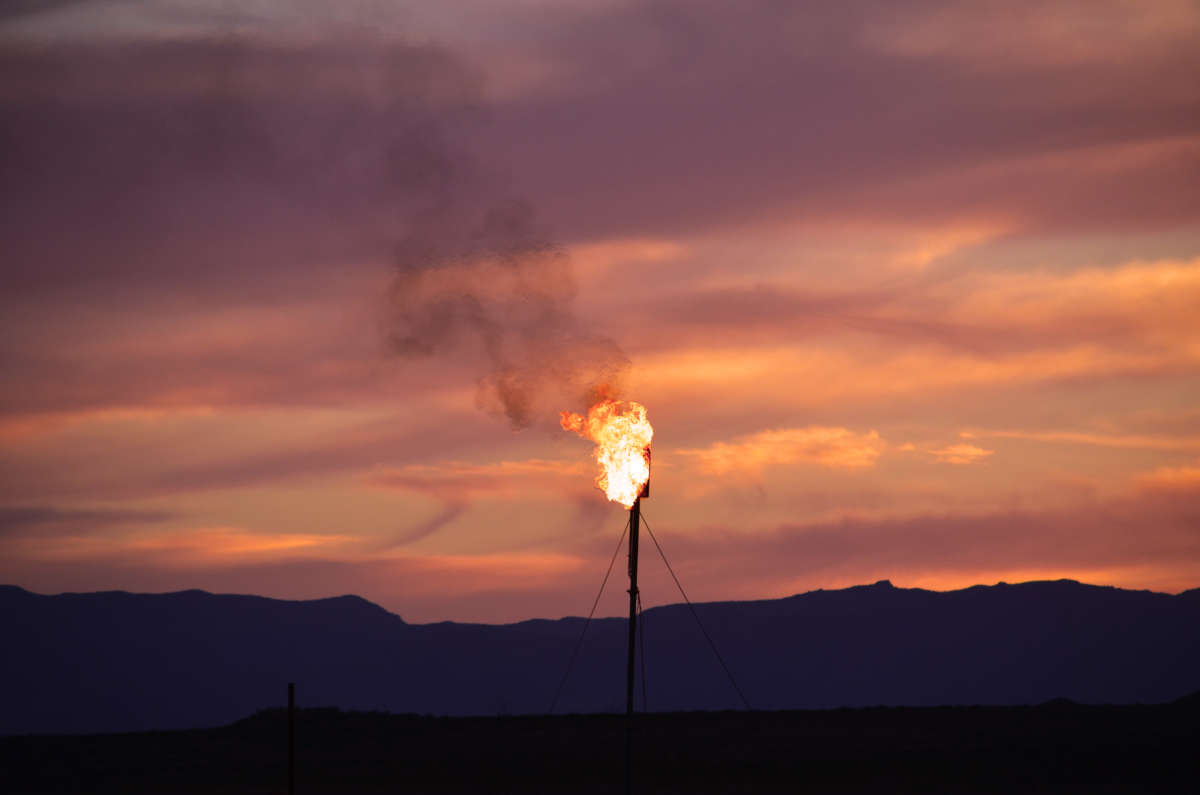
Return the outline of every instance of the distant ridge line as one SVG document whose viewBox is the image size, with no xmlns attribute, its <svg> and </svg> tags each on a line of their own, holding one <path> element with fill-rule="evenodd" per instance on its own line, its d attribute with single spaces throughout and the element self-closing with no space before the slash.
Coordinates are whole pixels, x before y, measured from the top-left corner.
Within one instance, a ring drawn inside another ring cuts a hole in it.
<svg viewBox="0 0 1200 795">
<path fill-rule="evenodd" d="M 988 585 L 983 583 L 948 590 L 938 590 L 920 587 L 895 586 L 890 579 L 838 588 L 818 588 L 785 596 L 743 600 L 717 600 L 693 603 L 698 606 L 774 603 L 805 598 L 809 596 L 853 592 L 874 589 L 946 595 L 989 589 L 1055 585 L 1071 585 L 1091 589 L 1172 597 L 1200 595 L 1200 586 L 1175 593 L 1088 583 L 1069 578 L 1060 578 L 1012 583 L 1001 581 Z M 369 605 L 403 620 L 400 615 L 361 595 L 347 594 L 295 599 L 253 594 L 216 592 L 196 588 L 174 591 L 150 592 L 116 589 L 97 591 L 66 591 L 55 593 L 41 593 L 13 584 L 0 584 L 0 593 L 7 591 L 43 598 L 102 596 L 127 597 L 166 597 L 199 596 L 218 598 L 262 600 L 284 604 L 306 604 L 347 602 Z M 558 618 L 533 617 L 495 624 L 473 621 L 460 621 L 445 619 L 414 625 L 461 624 L 476 626 L 508 626 L 533 621 L 583 620 L 581 616 L 565 615 Z M 647 611 L 676 607 L 676 602 L 650 607 Z"/>
</svg>

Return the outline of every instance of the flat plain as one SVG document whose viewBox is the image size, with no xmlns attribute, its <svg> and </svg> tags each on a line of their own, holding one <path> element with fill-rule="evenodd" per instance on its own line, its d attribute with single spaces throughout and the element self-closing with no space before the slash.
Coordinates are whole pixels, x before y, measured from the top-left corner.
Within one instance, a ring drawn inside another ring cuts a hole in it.
<svg viewBox="0 0 1200 795">
<path fill-rule="evenodd" d="M 647 713 L 634 717 L 635 793 L 945 793 L 1183 792 L 1200 779 L 1200 698 L 1191 696 L 1169 704 L 1099 706 L 1060 701 L 1029 707 L 878 708 L 802 711 Z M 621 715 L 442 717 L 316 709 L 296 711 L 296 793 L 607 793 L 623 791 L 626 719 Z M 281 793 L 287 791 L 287 712 L 274 708 L 221 728 L 94 735 L 29 735 L 0 738 L 0 789 L 7 793 Z"/>
</svg>

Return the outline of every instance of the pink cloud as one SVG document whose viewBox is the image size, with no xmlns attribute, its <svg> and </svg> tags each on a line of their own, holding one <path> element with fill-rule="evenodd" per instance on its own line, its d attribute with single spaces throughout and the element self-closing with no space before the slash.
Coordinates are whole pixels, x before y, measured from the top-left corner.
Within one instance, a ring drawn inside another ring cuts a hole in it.
<svg viewBox="0 0 1200 795">
<path fill-rule="evenodd" d="M 875 430 L 859 433 L 844 428 L 812 427 L 772 429 L 741 437 L 731 442 L 717 442 L 707 448 L 674 450 L 672 454 L 688 458 L 704 474 L 715 477 L 731 474 L 756 474 L 767 468 L 805 463 L 836 469 L 859 469 L 873 467 L 886 445 Z"/>
<path fill-rule="evenodd" d="M 1152 492 L 1188 493 L 1200 490 L 1200 464 L 1161 467 L 1142 475 L 1138 478 L 1137 485 L 1144 490 Z"/>
<path fill-rule="evenodd" d="M 926 451 L 940 462 L 951 464 L 960 465 L 971 464 L 994 454 L 994 451 L 984 449 L 972 444 L 961 443 L 951 445 L 938 449 L 933 449 Z"/>
</svg>

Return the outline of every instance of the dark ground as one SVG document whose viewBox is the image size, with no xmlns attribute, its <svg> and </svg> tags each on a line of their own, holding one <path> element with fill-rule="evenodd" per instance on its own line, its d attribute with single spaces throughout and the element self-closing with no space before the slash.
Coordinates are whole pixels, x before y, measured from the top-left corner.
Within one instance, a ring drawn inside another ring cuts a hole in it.
<svg viewBox="0 0 1200 795">
<path fill-rule="evenodd" d="M 880 708 L 824 711 L 672 713 L 637 716 L 635 793 L 895 793 L 1187 792 L 1200 780 L 1200 696 L 1165 705 L 1088 706 L 1059 701 L 1035 707 Z M 624 717 L 608 715 L 528 717 L 445 718 L 307 709 L 296 713 L 297 793 L 614 793 L 623 789 Z M 287 710 L 269 710 L 220 729 L 97 735 L 40 735 L 0 738 L 0 791 L 7 793 L 75 792 L 118 793 L 280 793 L 286 791 Z"/>
</svg>

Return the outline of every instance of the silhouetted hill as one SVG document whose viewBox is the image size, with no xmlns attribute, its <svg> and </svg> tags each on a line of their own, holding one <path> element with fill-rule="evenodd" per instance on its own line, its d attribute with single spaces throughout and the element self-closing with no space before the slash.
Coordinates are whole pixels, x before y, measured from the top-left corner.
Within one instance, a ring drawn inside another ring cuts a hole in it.
<svg viewBox="0 0 1200 795">
<path fill-rule="evenodd" d="M 118 731 L 221 725 L 284 699 L 286 681 L 296 681 L 300 704 L 408 713 L 469 715 L 546 712 L 583 625 L 583 619 L 535 620 L 508 625 L 413 624 L 355 596 L 300 602 L 192 591 L 155 595 L 114 592 L 44 596 L 0 585 L 0 633 L 6 649 L 0 660 L 0 733 Z M 695 607 L 750 702 L 757 709 L 806 709 L 866 705 L 1037 704 L 1060 698 L 1082 703 L 1164 703 L 1200 689 L 1200 589 L 1174 595 L 1092 586 L 1064 580 L 966 588 L 952 593 L 896 588 L 886 581 L 842 590 L 817 591 L 778 600 L 700 604 Z M 685 605 L 671 605 L 645 611 L 646 676 L 650 710 L 736 709 L 741 704 Z M 613 711 L 623 707 L 625 620 L 594 620 L 558 707 L 559 712 Z"/>
</svg>

